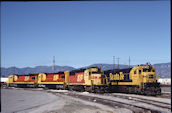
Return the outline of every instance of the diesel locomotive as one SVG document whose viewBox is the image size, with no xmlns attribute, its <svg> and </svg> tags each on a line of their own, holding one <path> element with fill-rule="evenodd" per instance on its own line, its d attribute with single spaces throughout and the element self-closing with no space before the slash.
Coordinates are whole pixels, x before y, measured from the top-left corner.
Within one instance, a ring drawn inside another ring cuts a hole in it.
<svg viewBox="0 0 172 113">
<path fill-rule="evenodd" d="M 131 68 L 123 69 L 111 70 L 105 71 L 106 75 L 108 76 L 109 88 L 109 92 L 119 92 L 130 93 L 134 93 L 148 95 L 160 95 L 161 93 L 160 83 L 157 82 L 157 78 L 155 73 L 155 69 L 151 64 L 147 64 L 145 65 L 136 65 L 135 67 Z"/>
<path fill-rule="evenodd" d="M 37 82 L 37 78 L 38 74 L 29 74 L 27 75 L 11 75 L 8 77 L 7 86 L 11 87 L 9 86 L 16 87 L 23 87 L 21 88 L 30 87 L 36 87 Z"/>
<path fill-rule="evenodd" d="M 160 95 L 161 93 L 160 83 L 157 82 L 157 76 L 156 78 L 155 68 L 150 64 L 146 64 L 142 65 L 137 65 L 132 68 L 122 69 L 117 69 L 104 71 L 100 68 L 96 67 L 93 67 L 69 71 L 54 73 L 42 73 L 38 74 L 18 75 L 10 75 L 7 82 L 8 86 L 23 87 L 41 87 L 45 88 L 62 89 L 81 91 L 85 91 L 98 93 L 111 92 L 117 92 L 132 93 L 148 95 Z"/>
</svg>

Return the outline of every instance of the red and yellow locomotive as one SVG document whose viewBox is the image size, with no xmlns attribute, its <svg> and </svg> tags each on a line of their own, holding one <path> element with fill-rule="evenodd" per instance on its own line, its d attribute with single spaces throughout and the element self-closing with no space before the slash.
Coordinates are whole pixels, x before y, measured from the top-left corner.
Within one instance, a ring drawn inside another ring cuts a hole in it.
<svg viewBox="0 0 172 113">
<path fill-rule="evenodd" d="M 37 78 L 38 74 L 29 74 L 25 75 L 10 75 L 8 78 L 7 84 L 8 86 L 23 87 L 36 87 L 37 83 Z"/>
<path fill-rule="evenodd" d="M 70 79 L 66 82 L 69 90 L 85 91 L 94 92 L 104 92 L 107 87 L 106 80 L 107 80 L 104 74 L 103 70 L 99 69 L 101 68 L 95 67 L 91 67 L 91 68 L 75 70 L 73 71 L 67 71 L 65 72 L 66 76 Z"/>
<path fill-rule="evenodd" d="M 55 89 L 65 89 L 65 76 L 64 72 L 59 72 L 57 73 L 41 73 L 38 75 L 38 79 L 37 83 L 38 87 L 50 88 Z"/>
</svg>

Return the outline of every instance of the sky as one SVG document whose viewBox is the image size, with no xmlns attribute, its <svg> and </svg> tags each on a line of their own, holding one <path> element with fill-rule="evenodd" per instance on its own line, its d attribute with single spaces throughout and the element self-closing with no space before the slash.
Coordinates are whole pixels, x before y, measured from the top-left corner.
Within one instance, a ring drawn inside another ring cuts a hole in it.
<svg viewBox="0 0 172 113">
<path fill-rule="evenodd" d="M 170 1 L 166 0 L 167 1 L 107 1 L 109 2 L 101 1 L 74 1 L 36 2 L 1 2 L 1 67 L 9 67 L 14 66 L 22 68 L 23 67 L 33 67 L 41 65 L 44 66 L 51 66 L 53 63 L 53 56 L 55 56 L 55 64 L 61 66 L 71 66 L 77 68 L 97 63 L 113 64 L 113 56 L 119 58 L 119 64 L 123 64 L 128 65 L 130 55 L 131 65 L 144 64 L 149 61 L 151 64 L 171 62 L 171 42 L 170 17 L 171 19 L 170 10 Z M 115 59 L 115 63 L 118 63 L 117 59 Z"/>
</svg>

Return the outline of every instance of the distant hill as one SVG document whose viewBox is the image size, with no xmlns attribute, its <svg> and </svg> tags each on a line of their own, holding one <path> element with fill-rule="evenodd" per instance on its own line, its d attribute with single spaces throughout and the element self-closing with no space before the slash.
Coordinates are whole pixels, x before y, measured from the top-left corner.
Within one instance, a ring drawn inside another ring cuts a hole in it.
<svg viewBox="0 0 172 113">
<path fill-rule="evenodd" d="M 6 76 L 6 77 L 10 75 L 15 73 L 16 74 L 20 74 L 18 75 L 23 74 L 35 74 L 43 72 L 46 73 L 52 73 L 52 66 L 37 66 L 33 68 L 30 67 L 20 68 L 15 67 L 5 68 L 2 67 L 1 70 L 1 74 L 2 76 Z M 55 66 L 55 72 L 71 70 L 74 70 L 75 68 L 68 66 Z"/>
<path fill-rule="evenodd" d="M 44 72 L 47 73 L 52 73 L 52 66 L 38 66 L 31 68 L 32 67 L 18 68 L 17 67 L 3 68 L 2 66 L 1 71 L 1 76 L 5 76 L 7 77 L 11 74 L 27 74 L 31 73 L 31 74 Z M 162 78 L 171 78 L 171 63 L 157 63 L 159 64 L 154 64 L 154 66 L 156 69 L 156 73 Z M 85 67 L 81 67 L 81 68 L 92 67 L 96 67 L 94 66 L 100 67 L 104 70 L 108 70 L 113 69 L 113 65 L 114 64 L 93 64 Z M 69 71 L 76 69 L 76 68 L 68 66 L 55 66 L 55 70 L 56 70 L 55 72 L 70 70 Z M 119 67 L 120 69 L 127 68 L 128 68 L 128 65 L 121 65 L 120 63 Z M 118 68 L 118 66 L 116 63 L 114 66 L 116 68 Z M 133 67 L 132 65 L 131 67 Z"/>
<path fill-rule="evenodd" d="M 158 75 L 162 78 L 171 78 L 171 63 L 160 63 L 158 64 L 154 64 L 154 66 L 156 70 L 156 74 Z"/>
<path fill-rule="evenodd" d="M 156 70 L 156 74 L 160 76 L 160 78 L 171 78 L 171 63 L 160 63 L 152 65 L 154 66 Z M 104 70 L 108 70 L 113 69 L 113 65 L 114 64 L 94 64 L 87 67 L 94 67 L 95 66 L 100 67 Z M 120 70 L 121 69 L 130 67 L 127 65 L 119 65 Z M 116 68 L 119 66 L 116 64 L 114 66 Z M 132 67 L 134 67 L 134 65 L 129 66 Z"/>
<path fill-rule="evenodd" d="M 91 65 L 86 67 L 99 67 L 103 70 L 109 70 L 115 68 L 115 69 L 118 68 L 118 65 L 116 63 L 115 65 L 111 64 L 93 64 Z M 120 64 L 119 67 L 120 69 L 126 68 L 130 67 L 128 65 L 124 65 Z M 131 67 L 132 67 L 132 66 L 131 65 Z"/>
</svg>

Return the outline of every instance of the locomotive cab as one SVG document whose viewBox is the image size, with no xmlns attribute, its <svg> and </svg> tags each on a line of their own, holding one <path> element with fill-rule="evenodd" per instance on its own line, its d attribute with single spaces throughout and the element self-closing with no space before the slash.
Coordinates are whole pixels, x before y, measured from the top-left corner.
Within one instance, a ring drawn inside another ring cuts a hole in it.
<svg viewBox="0 0 172 113">
<path fill-rule="evenodd" d="M 91 81 L 95 83 L 92 84 L 98 85 L 102 84 L 106 84 L 105 76 L 103 72 L 103 70 L 100 70 L 102 69 L 95 67 L 93 67 L 89 69 L 89 74 L 90 80 L 93 80 Z"/>
<path fill-rule="evenodd" d="M 15 86 L 14 82 L 17 80 L 17 76 L 15 75 L 11 75 L 8 77 L 7 86 L 11 87 L 9 86 Z"/>
<path fill-rule="evenodd" d="M 142 66 L 142 71 L 141 69 L 143 78 L 143 83 L 155 83 L 156 82 L 155 69 L 151 66 Z"/>
<path fill-rule="evenodd" d="M 92 86 L 90 87 L 92 88 L 87 90 L 93 90 L 91 91 L 93 92 L 105 92 L 106 90 L 106 85 L 107 87 L 106 82 L 107 84 L 106 80 L 107 81 L 106 75 L 105 75 L 103 70 L 97 67 L 90 67 L 92 68 L 87 68 L 89 69 L 85 70 L 85 83 L 87 88 L 88 87 Z M 86 90 L 88 89 L 86 88 Z"/>
<path fill-rule="evenodd" d="M 139 65 L 135 67 L 133 71 L 134 73 L 133 75 L 133 79 L 136 78 L 134 79 L 138 81 L 134 82 L 139 85 L 140 91 L 142 94 L 153 95 L 157 94 L 161 94 L 160 84 L 158 83 L 157 82 L 155 71 L 155 69 L 151 64 L 147 64 L 145 65 Z"/>
</svg>

